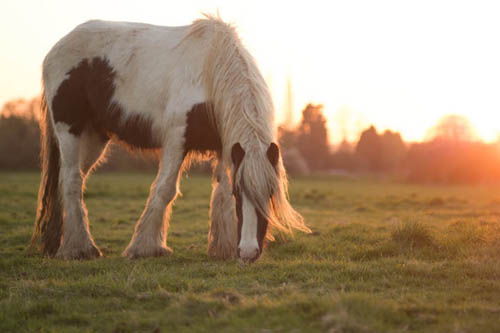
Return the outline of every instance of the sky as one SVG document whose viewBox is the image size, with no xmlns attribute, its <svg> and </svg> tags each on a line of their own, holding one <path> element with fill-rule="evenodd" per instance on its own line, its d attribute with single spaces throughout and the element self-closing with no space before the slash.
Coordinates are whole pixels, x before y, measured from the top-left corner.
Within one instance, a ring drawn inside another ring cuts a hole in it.
<svg viewBox="0 0 500 333">
<path fill-rule="evenodd" d="M 0 9 L 0 105 L 13 98 L 30 98 L 40 93 L 41 62 L 53 44 L 77 25 L 90 19 L 144 22 L 168 26 L 185 25 L 200 17 L 202 12 L 213 13 L 219 12 L 223 19 L 235 25 L 246 46 L 254 56 L 272 91 L 279 121 L 283 121 L 286 102 L 287 80 L 292 84 L 294 119 L 298 123 L 302 109 L 308 103 L 323 104 L 332 142 L 339 142 L 345 136 L 350 140 L 356 140 L 363 129 L 372 124 L 380 131 L 389 129 L 400 132 L 406 141 L 419 141 L 424 139 L 429 128 L 445 115 L 454 114 L 465 116 L 470 120 L 480 138 L 489 142 L 498 140 L 500 130 L 500 1 L 395 0 L 365 1 L 269 1 L 206 0 L 194 1 L 64 0 L 1 0 Z"/>
</svg>

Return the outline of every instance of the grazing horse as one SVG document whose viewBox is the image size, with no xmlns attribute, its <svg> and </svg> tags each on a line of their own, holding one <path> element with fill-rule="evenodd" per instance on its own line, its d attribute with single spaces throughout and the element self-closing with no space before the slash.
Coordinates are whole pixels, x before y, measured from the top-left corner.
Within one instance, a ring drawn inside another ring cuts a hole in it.
<svg viewBox="0 0 500 333">
<path fill-rule="evenodd" d="M 42 139 L 42 177 L 38 197 L 38 206 L 32 245 L 39 245 L 44 255 L 66 259 L 98 258 L 101 254 L 90 233 L 87 213 L 82 196 L 85 180 L 103 157 L 109 142 L 118 142 L 137 150 L 158 150 L 160 155 L 159 170 L 150 192 L 145 208 L 136 225 L 134 234 L 123 255 L 130 258 L 167 255 L 172 251 L 166 244 L 170 208 L 179 191 L 179 179 L 185 166 L 202 155 L 211 154 L 215 160 L 210 216 L 211 220 L 208 251 L 209 255 L 225 259 L 238 257 L 245 262 L 253 262 L 261 255 L 265 238 L 272 239 L 272 231 L 291 233 L 293 228 L 310 233 L 302 218 L 290 205 L 287 198 L 287 179 L 276 141 L 272 102 L 268 88 L 252 57 L 242 44 L 233 27 L 216 17 L 207 16 L 188 26 L 168 27 L 123 22 L 89 21 L 78 26 L 52 48 L 43 62 L 43 110 L 41 119 Z"/>
</svg>

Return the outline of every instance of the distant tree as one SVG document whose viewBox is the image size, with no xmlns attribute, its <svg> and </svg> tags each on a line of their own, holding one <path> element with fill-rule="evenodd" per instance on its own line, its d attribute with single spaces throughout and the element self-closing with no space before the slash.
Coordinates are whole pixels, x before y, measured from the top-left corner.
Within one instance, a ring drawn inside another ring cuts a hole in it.
<svg viewBox="0 0 500 333">
<path fill-rule="evenodd" d="M 375 171 L 379 171 L 381 167 L 381 158 L 382 144 L 381 139 L 374 126 L 373 125 L 364 131 L 363 131 L 358 142 L 356 146 L 356 152 L 363 164 L 365 169 Z"/>
<path fill-rule="evenodd" d="M 385 171 L 395 171 L 399 167 L 407 152 L 406 146 L 402 139 L 400 134 L 387 129 L 381 137 L 381 153 L 380 168 Z"/>
<path fill-rule="evenodd" d="M 328 139 L 328 132 L 326 124 L 326 119 L 322 112 L 323 110 L 323 105 L 318 105 L 308 104 L 302 112 L 302 120 L 297 130 L 297 139 L 296 146 L 305 159 L 312 170 L 318 170 L 326 168 L 327 166 L 330 153 Z"/>
<path fill-rule="evenodd" d="M 440 119 L 440 120 L 434 127 L 430 129 L 427 135 L 429 141 L 436 140 L 448 141 L 453 142 L 470 142 L 478 140 L 474 130 L 474 129 L 469 120 L 465 117 L 458 115 L 448 115 Z"/>
<path fill-rule="evenodd" d="M 466 117 L 454 115 L 450 115 L 441 119 L 428 133 L 428 140 L 425 142 L 413 144 L 410 149 L 405 163 L 409 179 L 413 181 L 424 182 L 455 183 L 470 183 L 500 181 L 500 156 L 496 144 L 488 144 L 478 141 L 473 128 Z"/>
<path fill-rule="evenodd" d="M 400 134 L 398 133 L 387 130 L 380 136 L 374 126 L 372 126 L 362 132 L 356 148 L 356 152 L 362 164 L 363 168 L 373 171 L 379 171 L 391 172 L 396 170 L 405 156 L 407 151 L 406 146 L 402 139 Z"/>
<path fill-rule="evenodd" d="M 298 139 L 298 134 L 296 130 L 288 127 L 283 126 L 279 126 L 278 129 L 278 135 L 280 146 L 284 149 L 295 147 Z"/>
<path fill-rule="evenodd" d="M 337 152 L 343 152 L 350 153 L 352 152 L 354 148 L 352 143 L 351 143 L 345 139 L 343 139 L 340 144 L 339 144 L 337 148 Z"/>
<path fill-rule="evenodd" d="M 337 147 L 334 153 L 332 153 L 330 158 L 329 167 L 333 169 L 338 169 L 352 171 L 358 169 L 359 160 L 356 155 L 353 151 L 354 149 L 353 145 L 344 139 Z"/>
<path fill-rule="evenodd" d="M 408 171 L 408 179 L 412 181 L 422 182 L 443 183 L 463 183 L 496 182 L 500 182 L 500 155 L 495 144 L 486 144 L 482 142 L 455 142 L 439 140 L 435 140 L 426 142 L 413 144 L 410 149 L 405 164 Z"/>
<path fill-rule="evenodd" d="M 40 133 L 38 124 L 38 120 L 40 115 L 40 98 L 38 97 L 29 100 L 21 99 L 17 99 L 9 101 L 3 105 L 0 111 L 0 170 L 31 170 L 39 168 Z M 139 157 L 130 155 L 126 150 L 114 145 L 108 150 L 108 154 L 107 163 L 104 164 L 103 169 L 108 170 L 128 170 L 147 171 L 154 170 L 156 163 L 154 160 L 145 156 Z"/>
<path fill-rule="evenodd" d="M 36 97 L 28 100 L 21 98 L 8 101 L 3 105 L 1 109 L 0 114 L 3 118 L 16 117 L 31 120 L 38 120 L 40 113 L 40 97 Z"/>
<path fill-rule="evenodd" d="M 0 112 L 0 169 L 22 170 L 33 169 L 37 168 L 39 164 L 39 129 L 37 121 L 39 113 L 39 98 L 28 100 L 20 99 L 10 101 L 4 104 Z"/>
</svg>

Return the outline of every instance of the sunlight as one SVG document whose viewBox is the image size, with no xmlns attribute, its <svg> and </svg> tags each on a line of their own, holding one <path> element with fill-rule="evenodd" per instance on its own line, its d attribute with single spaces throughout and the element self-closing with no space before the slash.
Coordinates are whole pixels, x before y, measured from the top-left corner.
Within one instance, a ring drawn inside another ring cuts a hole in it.
<svg viewBox="0 0 500 333">
<path fill-rule="evenodd" d="M 500 132 L 499 123 L 500 125 L 500 114 L 492 114 L 490 118 L 476 117 L 471 117 L 470 119 L 476 130 L 479 137 L 487 142 L 495 142 L 499 140 Z"/>
<path fill-rule="evenodd" d="M 294 93 L 294 121 L 299 122 L 301 111 L 308 102 L 322 104 L 329 123 L 331 142 L 339 142 L 344 137 L 355 140 L 364 126 L 373 124 L 381 130 L 390 129 L 400 132 L 406 141 L 421 141 L 427 130 L 445 114 L 460 114 L 470 119 L 482 140 L 495 141 L 500 131 L 500 123 L 495 115 L 500 112 L 500 101 L 497 97 L 500 86 L 500 45 L 491 41 L 497 40 L 500 23 L 497 17 L 499 6 L 495 3 L 458 3 L 451 1 L 409 3 L 387 0 L 374 3 L 370 1 L 335 3 L 315 1 L 306 4 L 257 1 L 251 3 L 225 0 L 179 2 L 175 3 L 156 1 L 87 1 L 79 4 L 75 11 L 75 2 L 58 0 L 46 2 L 24 0 L 2 2 L 0 28 L 5 49 L 11 51 L 1 54 L 0 104 L 17 97 L 31 97 L 40 93 L 40 66 L 43 58 L 52 45 L 75 26 L 89 19 L 98 19 L 144 22 L 163 25 L 184 25 L 201 16 L 201 12 L 214 13 L 218 11 L 225 20 L 235 24 L 243 40 L 257 61 L 272 89 L 279 120 L 284 120 L 283 110 L 286 103 L 286 77 L 291 76 Z M 344 126 L 336 123 L 344 107 L 352 111 L 347 135 Z"/>
<path fill-rule="evenodd" d="M 0 333 L 29 331 L 124 332 L 146 331 L 365 332 L 500 332 L 500 0 L 353 0 L 349 1 L 191 0 L 1 0 L 0 11 Z"/>
</svg>

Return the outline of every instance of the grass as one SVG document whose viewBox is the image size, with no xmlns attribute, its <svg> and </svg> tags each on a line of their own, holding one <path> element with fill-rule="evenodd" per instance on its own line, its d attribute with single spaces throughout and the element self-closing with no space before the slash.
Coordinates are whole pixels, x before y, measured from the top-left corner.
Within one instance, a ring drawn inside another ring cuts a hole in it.
<svg viewBox="0 0 500 333">
<path fill-rule="evenodd" d="M 433 235 L 429 227 L 422 223 L 417 220 L 409 220 L 408 222 L 402 223 L 394 229 L 391 235 L 393 241 L 405 247 L 416 248 L 420 248 L 431 247 L 435 245 L 435 240 Z"/>
<path fill-rule="evenodd" d="M 108 332 L 190 332 L 194 331 L 303 332 L 500 332 L 500 189 L 493 186 L 421 186 L 368 179 L 317 177 L 294 179 L 291 184 L 292 203 L 304 215 L 313 234 L 297 234 L 294 240 L 270 243 L 258 263 L 244 266 L 235 261 L 219 261 L 206 256 L 210 178 L 193 176 L 182 181 L 183 196 L 176 201 L 167 242 L 175 251 L 170 257 L 130 260 L 119 257 L 132 235 L 134 224 L 144 205 L 153 175 L 129 174 L 96 174 L 90 180 L 86 197 L 92 232 L 105 257 L 99 260 L 70 262 L 43 258 L 25 252 L 32 230 L 39 176 L 33 173 L 0 173 L 0 332 L 36 331 L 55 332 L 103 331 Z"/>
</svg>

